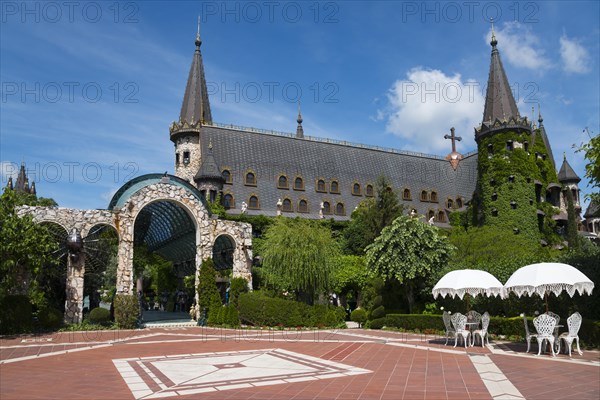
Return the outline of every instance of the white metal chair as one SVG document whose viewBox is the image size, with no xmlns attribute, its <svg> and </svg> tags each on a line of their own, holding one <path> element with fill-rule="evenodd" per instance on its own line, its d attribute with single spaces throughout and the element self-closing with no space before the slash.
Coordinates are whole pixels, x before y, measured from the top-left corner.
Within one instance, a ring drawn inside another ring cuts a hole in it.
<svg viewBox="0 0 600 400">
<path fill-rule="evenodd" d="M 451 321 L 451 317 L 449 312 L 444 311 L 443 314 L 443 321 L 445 326 L 446 332 L 446 342 L 445 344 L 447 345 L 449 337 L 454 337 L 456 336 L 456 332 L 453 327 Z"/>
<path fill-rule="evenodd" d="M 565 344 L 568 348 L 570 358 L 571 356 L 571 351 L 572 345 L 575 339 L 577 342 L 577 350 L 580 356 L 582 353 L 579 346 L 579 341 L 578 332 L 581 326 L 582 320 L 581 316 L 578 312 L 574 312 L 567 320 L 567 323 L 569 331 L 561 334 L 558 338 L 559 345 L 562 339 L 565 341 Z M 560 352 L 560 346 L 559 349 Z"/>
<path fill-rule="evenodd" d="M 467 316 L 460 313 L 455 313 L 457 314 L 452 315 L 451 319 L 455 332 L 455 343 L 454 347 L 456 347 L 458 341 L 458 337 L 461 336 L 463 340 L 466 350 L 467 346 L 467 340 L 470 334 L 471 334 L 469 330 L 465 329 L 467 320 Z"/>
<path fill-rule="evenodd" d="M 553 317 L 554 318 L 555 318 L 557 326 L 560 322 L 560 317 L 559 315 L 554 313 L 550 311 L 549 311 L 545 313 Z"/>
<path fill-rule="evenodd" d="M 538 352 L 537 356 L 541 354 L 542 345 L 545 339 L 549 342 L 551 350 L 553 356 L 555 356 L 554 346 L 555 338 L 554 333 L 554 329 L 556 324 L 556 320 L 553 316 L 546 314 L 541 314 L 533 320 L 534 325 L 537 331 Z"/>
<path fill-rule="evenodd" d="M 526 335 L 527 349 L 527 353 L 529 352 L 530 348 L 531 340 L 535 338 L 536 339 L 537 338 L 537 334 L 531 334 L 529 330 L 527 318 L 526 318 L 525 314 L 522 314 L 523 318 Z"/>
<path fill-rule="evenodd" d="M 472 310 L 468 312 L 467 311 L 466 317 L 467 315 L 467 322 L 472 323 L 477 323 L 477 324 L 481 323 L 482 317 L 482 315 L 476 311 Z"/>
<path fill-rule="evenodd" d="M 478 334 L 481 340 L 481 346 L 484 347 L 484 342 L 486 339 L 489 346 L 489 342 L 488 329 L 490 321 L 490 317 L 488 312 L 485 312 L 481 318 L 481 320 L 482 328 L 480 329 L 475 330 L 472 334 L 472 345 L 474 345 L 475 341 L 475 336 Z"/>
</svg>

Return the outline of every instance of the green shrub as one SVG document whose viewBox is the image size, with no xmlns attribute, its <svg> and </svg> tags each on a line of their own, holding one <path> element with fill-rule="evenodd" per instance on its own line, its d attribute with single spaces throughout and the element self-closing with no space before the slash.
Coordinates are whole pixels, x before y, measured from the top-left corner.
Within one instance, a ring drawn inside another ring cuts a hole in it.
<svg viewBox="0 0 600 400">
<path fill-rule="evenodd" d="M 304 303 L 277 298 L 269 297 L 259 291 L 240 294 L 238 302 L 239 320 L 245 324 L 257 326 L 283 326 L 287 327 L 310 326 L 322 327 L 327 326 L 336 326 L 340 324 L 344 321 L 345 311 L 340 307 L 333 307 L 325 305 L 318 305 L 310 306 Z"/>
<path fill-rule="evenodd" d="M 248 292 L 248 281 L 241 277 L 236 277 L 231 279 L 230 283 L 229 298 L 229 303 L 236 307 L 237 307 L 240 294 Z"/>
<path fill-rule="evenodd" d="M 369 320 L 369 324 L 368 328 L 373 329 L 380 329 L 387 325 L 386 324 L 387 318 L 385 317 L 382 318 L 374 319 L 370 321 Z M 367 327 L 366 324 L 365 327 Z"/>
<path fill-rule="evenodd" d="M 419 331 L 430 330 L 442 331 L 444 328 L 443 320 L 441 315 L 406 314 L 387 314 L 385 318 L 385 326 L 390 327 L 400 328 L 408 330 L 417 330 Z"/>
<path fill-rule="evenodd" d="M 100 307 L 98 307 L 91 310 L 88 316 L 88 319 L 90 323 L 103 325 L 102 324 L 110 323 L 110 311 L 107 309 Z"/>
<path fill-rule="evenodd" d="M 383 298 L 381 295 L 377 295 L 373 300 L 372 308 L 375 309 L 381 306 L 382 306 L 383 302 Z"/>
<path fill-rule="evenodd" d="M 371 319 L 377 319 L 385 317 L 385 309 L 383 305 L 381 305 L 373 310 L 371 313 Z"/>
<path fill-rule="evenodd" d="M 57 329 L 61 327 L 63 323 L 63 313 L 59 310 L 55 308 L 51 307 L 45 307 L 45 308 L 38 310 L 37 316 L 39 325 L 41 329 L 46 330 L 52 330 Z"/>
<path fill-rule="evenodd" d="M 240 326 L 239 314 L 236 308 L 232 306 L 229 306 L 225 307 L 225 311 L 226 310 L 223 323 L 228 326 L 231 327 L 236 327 Z"/>
<path fill-rule="evenodd" d="M 358 323 L 360 328 L 360 326 L 367 320 L 367 314 L 365 310 L 361 308 L 357 308 L 351 312 L 351 320 Z"/>
<path fill-rule="evenodd" d="M 22 295 L 10 295 L 3 298 L 0 302 L 0 334 L 13 334 L 31 332 L 33 325 L 32 307 L 28 296 Z"/>
<path fill-rule="evenodd" d="M 138 327 L 139 314 L 140 312 L 138 299 L 136 295 L 116 294 L 114 301 L 114 311 L 115 321 L 121 329 L 134 329 Z"/>
</svg>

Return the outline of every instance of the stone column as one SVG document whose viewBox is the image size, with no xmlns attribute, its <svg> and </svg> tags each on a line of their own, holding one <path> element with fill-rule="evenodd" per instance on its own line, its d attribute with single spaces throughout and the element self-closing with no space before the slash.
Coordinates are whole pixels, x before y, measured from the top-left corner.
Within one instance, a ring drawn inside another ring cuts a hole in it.
<svg viewBox="0 0 600 400">
<path fill-rule="evenodd" d="M 118 256 L 117 279 L 116 285 L 117 287 L 117 293 L 124 294 L 132 294 L 133 290 L 133 254 L 134 250 L 133 245 L 133 230 L 134 228 L 131 217 L 122 217 L 120 218 L 119 235 Z"/>
<path fill-rule="evenodd" d="M 66 296 L 64 320 L 67 323 L 78 323 L 82 322 L 83 316 L 83 295 L 84 285 L 85 263 L 85 254 L 81 252 L 76 259 L 70 255 L 67 258 L 67 269 Z"/>
</svg>

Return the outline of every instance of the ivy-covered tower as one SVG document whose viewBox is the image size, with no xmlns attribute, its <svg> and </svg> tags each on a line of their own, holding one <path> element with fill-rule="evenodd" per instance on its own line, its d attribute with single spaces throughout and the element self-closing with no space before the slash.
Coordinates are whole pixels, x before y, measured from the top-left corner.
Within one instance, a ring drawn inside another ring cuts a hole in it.
<svg viewBox="0 0 600 400">
<path fill-rule="evenodd" d="M 201 165 L 201 151 L 200 134 L 202 125 L 212 123 L 212 119 L 202 58 L 200 50 L 201 42 L 198 22 L 198 30 L 195 41 L 195 50 L 188 78 L 180 114 L 179 121 L 172 123 L 170 127 L 170 138 L 175 146 L 175 175 L 194 184 L 194 178 Z"/>
<path fill-rule="evenodd" d="M 540 230 L 552 235 L 553 226 L 551 217 L 554 211 L 547 201 L 552 199 L 546 195 L 553 192 L 551 184 L 556 184 L 560 196 L 560 190 L 547 138 L 543 129 L 533 129 L 527 118 L 520 115 L 502 64 L 495 35 L 492 29 L 492 52 L 482 124 L 475 129 L 475 137 L 478 147 L 478 184 L 473 203 L 476 209 L 477 224 L 499 227 L 537 240 L 541 237 Z"/>
</svg>

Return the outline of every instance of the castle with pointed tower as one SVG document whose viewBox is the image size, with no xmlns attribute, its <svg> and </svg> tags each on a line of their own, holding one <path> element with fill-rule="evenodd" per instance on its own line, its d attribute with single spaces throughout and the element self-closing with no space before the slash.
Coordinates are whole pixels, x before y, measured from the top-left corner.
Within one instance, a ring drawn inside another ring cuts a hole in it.
<svg viewBox="0 0 600 400">
<path fill-rule="evenodd" d="M 572 201 L 579 223 L 581 210 L 578 177 L 565 158 L 558 173 L 541 114 L 536 123 L 520 115 L 503 66 L 494 33 L 491 42 L 491 59 L 483 119 L 480 126 L 475 128 L 477 151 L 463 154 L 456 151 L 456 142 L 462 139 L 452 130 L 445 138 L 452 141 L 452 152 L 445 157 L 304 135 L 299 104 L 296 133 L 285 133 L 216 123 L 212 118 L 201 52 L 199 29 L 179 119 L 170 126 L 170 139 L 175 145 L 175 174 L 196 186 L 207 200 L 214 201 L 219 197 L 229 214 L 266 215 L 347 220 L 360 202 L 375 195 L 375 183 L 378 176 L 386 176 L 409 213 L 421 215 L 438 226 L 448 226 L 450 212 L 465 211 L 471 206 L 476 224 L 493 225 L 510 229 L 515 233 L 538 236 L 545 231 L 559 232 L 567 222 L 568 202 Z"/>
</svg>

